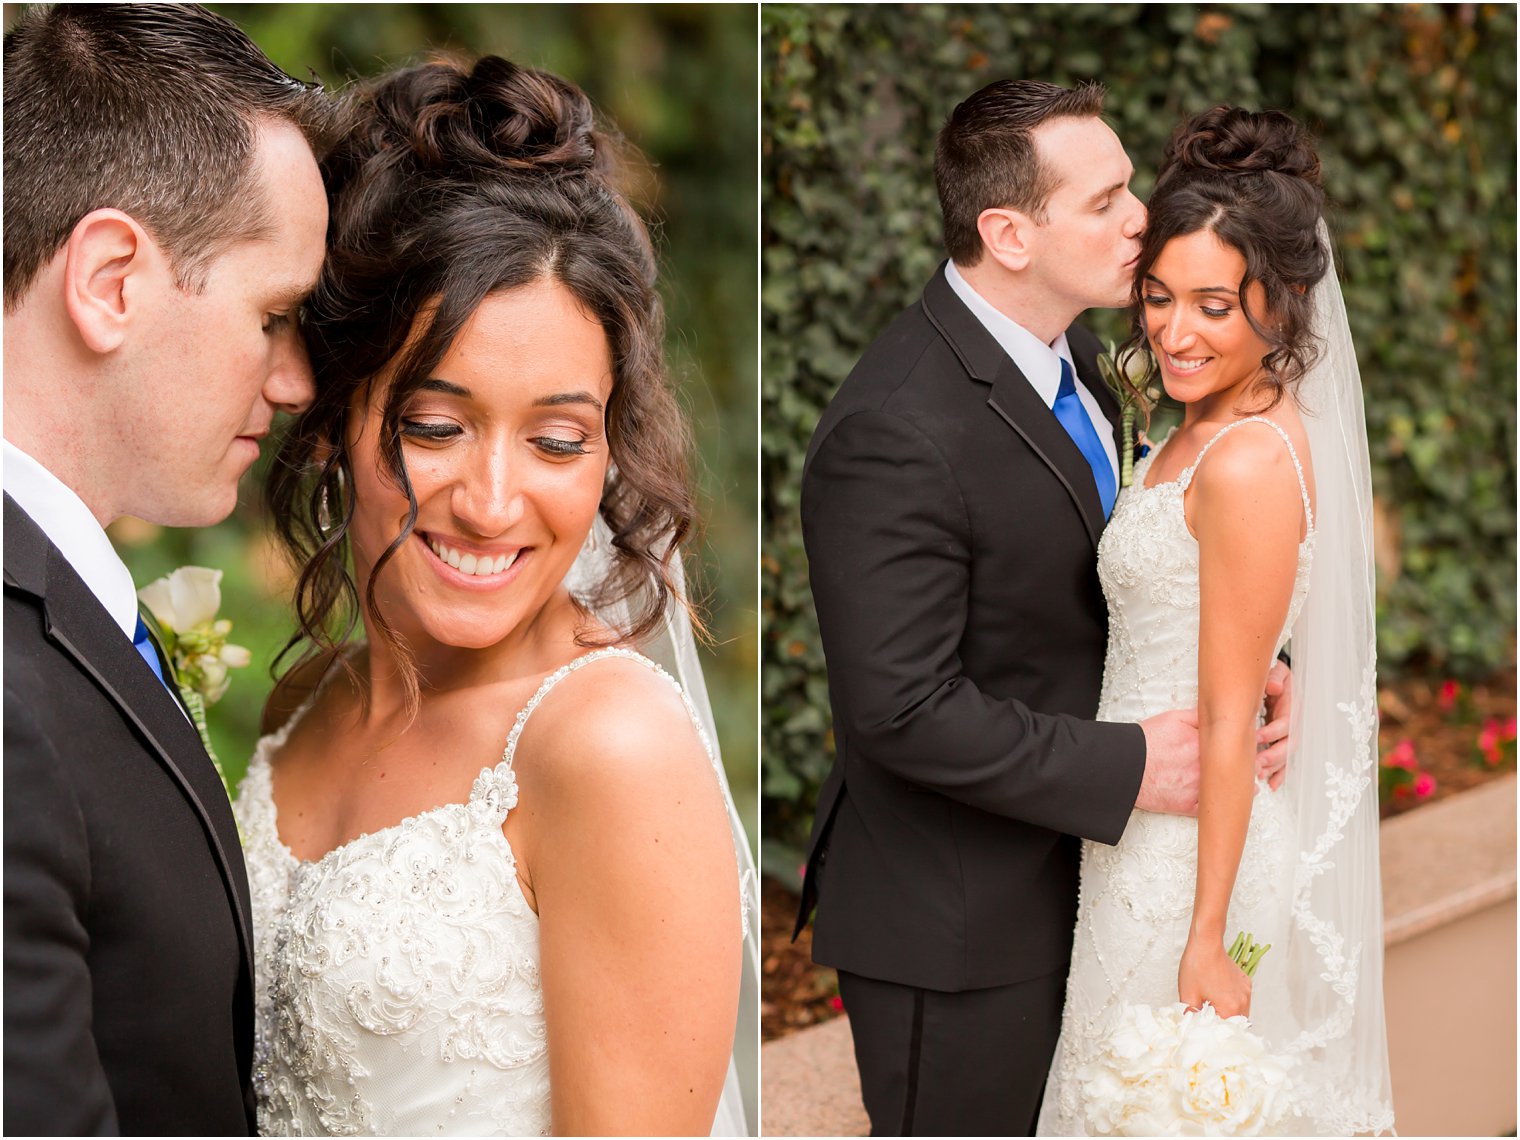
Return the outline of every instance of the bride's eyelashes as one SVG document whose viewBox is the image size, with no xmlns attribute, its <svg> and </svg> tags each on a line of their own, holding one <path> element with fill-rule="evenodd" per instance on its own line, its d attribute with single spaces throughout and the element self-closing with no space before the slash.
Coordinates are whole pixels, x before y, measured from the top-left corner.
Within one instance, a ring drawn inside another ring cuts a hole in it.
<svg viewBox="0 0 1520 1140">
<path fill-rule="evenodd" d="M 457 423 L 403 419 L 401 423 L 401 433 L 411 439 L 430 442 L 443 442 L 457 437 L 462 434 L 462 430 Z"/>
<path fill-rule="evenodd" d="M 564 459 L 592 454 L 592 436 L 571 432 L 568 436 L 542 435 L 531 437 L 530 442 L 549 458 Z M 405 418 L 401 421 L 401 433 L 411 440 L 429 443 L 444 443 L 458 438 L 464 434 L 462 426 L 449 421 L 430 421 Z"/>
<path fill-rule="evenodd" d="M 590 454 L 590 450 L 587 446 L 589 440 L 585 438 L 571 439 L 566 439 L 549 436 L 534 437 L 532 442 L 542 450 L 552 456 L 566 458 Z"/>
<path fill-rule="evenodd" d="M 1148 307 L 1165 307 L 1171 303 L 1171 297 L 1153 294 L 1147 294 L 1142 297 L 1143 303 Z M 1200 306 L 1199 311 L 1210 318 L 1221 319 L 1230 315 L 1233 310 L 1229 307 L 1217 308 L 1206 306 Z"/>
</svg>

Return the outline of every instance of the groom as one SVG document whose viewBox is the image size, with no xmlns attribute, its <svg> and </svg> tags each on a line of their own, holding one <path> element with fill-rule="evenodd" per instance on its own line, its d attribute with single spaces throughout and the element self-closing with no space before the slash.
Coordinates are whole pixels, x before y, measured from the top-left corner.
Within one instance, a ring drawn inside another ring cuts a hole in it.
<svg viewBox="0 0 1520 1140">
<path fill-rule="evenodd" d="M 26 11 L 4 38 L 4 1130 L 10 1134 L 247 1134 L 255 1127 L 250 1076 L 254 1017 L 248 886 L 229 800 L 139 621 L 134 584 L 103 529 L 124 514 L 171 526 L 207 526 L 227 516 L 276 410 L 297 411 L 312 398 L 311 374 L 291 314 L 315 280 L 322 262 L 327 206 L 313 150 L 333 129 L 329 99 L 279 71 L 233 24 L 198 7 L 63 5 Z"/>
<path fill-rule="evenodd" d="M 825 412 L 809 445 L 801 515 L 827 668 L 838 757 L 817 803 L 798 931 L 817 902 L 814 959 L 837 968 L 873 1134 L 1030 1134 L 1059 1029 L 1076 910 L 1079 838 L 1115 844 L 1134 808 L 1183 814 L 1197 810 L 1197 732 L 1192 712 L 1172 711 L 1138 724 L 1095 723 L 1108 629 L 1095 552 L 1118 487 L 1118 406 L 1098 375 L 1096 337 L 1074 322 L 1085 309 L 1127 305 L 1146 211 L 1128 188 L 1133 169 L 1116 134 L 1100 119 L 1102 88 L 1002 80 L 958 105 L 940 134 L 934 163 L 949 260 L 862 357 Z M 1281 766 L 1280 750 L 1264 755 L 1264 771 Z"/>
</svg>

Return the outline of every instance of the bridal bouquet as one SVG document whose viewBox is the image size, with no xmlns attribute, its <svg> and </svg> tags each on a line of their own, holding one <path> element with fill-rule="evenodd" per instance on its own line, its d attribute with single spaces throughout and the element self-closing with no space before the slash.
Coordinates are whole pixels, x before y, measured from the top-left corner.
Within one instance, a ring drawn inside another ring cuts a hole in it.
<svg viewBox="0 0 1520 1140">
<path fill-rule="evenodd" d="M 1254 1136 L 1268 1134 L 1282 1123 L 1288 1109 L 1288 1072 L 1292 1061 L 1272 1054 L 1242 1016 L 1221 1018 L 1209 1003 L 1195 1011 L 1180 1002 L 1156 1010 L 1145 1004 L 1125 1005 L 1095 1058 L 1078 1071 L 1087 1128 L 1091 1134 L 1103 1136 L 1163 1136 L 1172 1135 Z M 1250 974 L 1264 950 L 1239 937 L 1233 955 Z"/>
</svg>

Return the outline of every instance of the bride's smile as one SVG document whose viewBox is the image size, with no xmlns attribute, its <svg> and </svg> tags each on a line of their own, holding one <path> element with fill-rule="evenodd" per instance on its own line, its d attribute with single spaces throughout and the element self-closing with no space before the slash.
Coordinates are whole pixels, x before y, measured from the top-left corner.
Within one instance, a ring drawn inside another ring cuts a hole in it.
<svg viewBox="0 0 1520 1140">
<path fill-rule="evenodd" d="M 465 578 L 491 579 L 493 584 L 499 584 L 505 572 L 515 566 L 527 549 L 522 547 L 515 548 L 509 552 L 475 552 L 465 545 L 463 555 L 455 546 L 447 545 L 432 535 L 419 532 L 416 537 L 423 541 L 438 558 Z"/>
</svg>

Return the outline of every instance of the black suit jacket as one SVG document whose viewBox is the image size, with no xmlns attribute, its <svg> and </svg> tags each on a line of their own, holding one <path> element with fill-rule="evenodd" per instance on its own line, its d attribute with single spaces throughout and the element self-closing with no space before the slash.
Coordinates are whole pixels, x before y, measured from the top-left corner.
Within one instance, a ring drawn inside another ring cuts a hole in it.
<svg viewBox="0 0 1520 1140">
<path fill-rule="evenodd" d="M 1095 723 L 1106 640 L 1106 612 L 1096 572 L 1096 545 L 1105 521 L 1092 473 L 1079 450 L 1012 361 L 949 287 L 941 267 L 922 296 L 871 345 L 828 406 L 811 441 L 804 474 L 802 516 L 813 593 L 827 663 L 837 757 L 817 804 L 798 930 L 816 901 L 814 959 L 868 977 L 947 992 L 1002 985 L 1066 969 L 1075 918 L 1080 837 L 1116 843 L 1132 810 L 1144 767 L 1144 739 L 1137 725 Z M 1066 332 L 1079 375 L 1116 419 L 1117 406 L 1096 373 L 1097 339 L 1076 324 Z"/>
<path fill-rule="evenodd" d="M 235 823 L 222 784 L 188 719 L 62 555 L 8 495 L 4 505 L 4 1129 L 9 1134 L 249 1134 L 255 1126 L 250 1078 L 253 1016 L 248 886 Z"/>
</svg>

